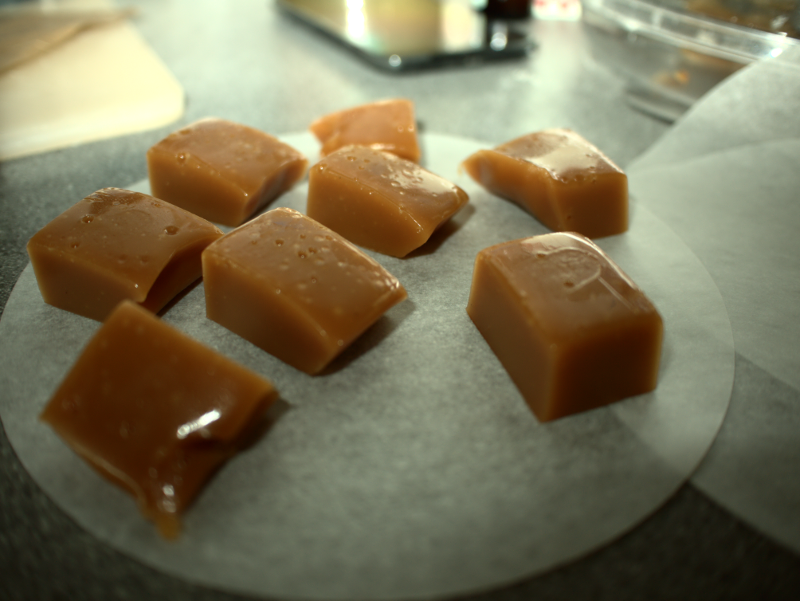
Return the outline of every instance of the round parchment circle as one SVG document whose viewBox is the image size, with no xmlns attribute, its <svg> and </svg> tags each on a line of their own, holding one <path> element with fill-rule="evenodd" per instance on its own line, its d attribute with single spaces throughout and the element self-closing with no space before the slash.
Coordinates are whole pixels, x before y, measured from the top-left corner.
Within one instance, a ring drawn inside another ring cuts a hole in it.
<svg viewBox="0 0 800 601">
<path fill-rule="evenodd" d="M 43 304 L 30 265 L 19 279 L 0 322 L 0 376 L 4 391 L 0 411 L 9 439 L 27 470 L 60 507 L 100 540 L 161 571 L 201 584 L 255 595 L 305 599 L 389 599 L 449 596 L 489 588 L 555 567 L 611 541 L 653 512 L 682 484 L 702 459 L 724 418 L 733 381 L 734 357 L 731 330 L 721 295 L 703 266 L 674 233 L 634 200 L 630 231 L 598 242 L 647 293 L 665 318 L 665 339 L 657 391 L 600 409 L 545 424 L 538 423 L 465 312 L 475 255 L 481 249 L 497 242 L 544 233 L 546 228 L 516 206 L 487 194 L 457 170 L 460 162 L 483 144 L 450 136 L 427 134 L 422 137 L 425 167 L 463 186 L 472 202 L 413 256 L 400 260 L 370 252 L 407 287 L 409 299 L 394 308 L 340 357 L 326 375 L 309 378 L 206 319 L 202 283 L 166 311 L 164 319 L 192 336 L 271 379 L 281 392 L 284 410 L 260 440 L 223 466 L 185 515 L 183 535 L 175 542 L 165 542 L 141 516 L 132 498 L 100 477 L 70 450 L 36 417 L 99 324 Z M 305 211 L 306 183 L 271 204 Z M 309 134 L 282 137 L 314 160 L 319 148 Z"/>
</svg>

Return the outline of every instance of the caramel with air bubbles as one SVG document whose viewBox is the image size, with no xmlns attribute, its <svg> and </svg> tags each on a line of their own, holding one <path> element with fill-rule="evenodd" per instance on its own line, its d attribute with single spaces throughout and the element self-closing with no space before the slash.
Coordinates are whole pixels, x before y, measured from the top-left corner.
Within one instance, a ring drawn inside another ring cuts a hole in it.
<svg viewBox="0 0 800 601">
<path fill-rule="evenodd" d="M 288 208 L 277 208 L 263 214 L 220 239 L 205 250 L 202 257 L 207 316 L 237 334 L 297 369 L 310 374 L 320 372 L 390 308 L 406 298 L 406 291 L 396 278 L 374 260 L 336 233 L 303 214 Z"/>
<path fill-rule="evenodd" d="M 338 150 L 323 159 L 310 170 L 307 212 L 309 216 L 338 232 L 356 244 L 391 256 L 402 257 L 423 245 L 432 234 L 468 202 L 468 195 L 458 186 L 412 162 L 373 148 L 352 146 Z"/>
<path fill-rule="evenodd" d="M 207 245 L 222 236 L 222 232 L 209 222 L 175 206 L 141 193 L 114 188 L 106 188 L 93 193 L 68 209 L 45 226 L 30 239 L 27 248 L 42 296 L 47 303 L 83 316 L 102 321 L 123 299 L 130 299 L 157 313 L 177 294 L 201 276 L 200 254 Z"/>
<path fill-rule="evenodd" d="M 299 151 L 264 132 L 248 126 L 217 118 L 205 118 L 174 132 L 150 148 L 147 153 L 148 172 L 152 194 L 213 222 L 229 226 L 238 226 L 267 204 L 292 187 L 305 173 L 308 161 Z"/>
</svg>

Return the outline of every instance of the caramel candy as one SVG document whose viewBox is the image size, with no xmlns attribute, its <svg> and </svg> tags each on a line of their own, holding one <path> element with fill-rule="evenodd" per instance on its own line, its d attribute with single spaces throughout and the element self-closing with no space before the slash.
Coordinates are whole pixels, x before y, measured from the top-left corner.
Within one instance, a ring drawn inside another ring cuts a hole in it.
<svg viewBox="0 0 800 601">
<path fill-rule="evenodd" d="M 610 159 L 576 133 L 565 129 L 551 129 L 521 137 L 489 150 L 480 150 L 466 159 L 462 164 L 472 178 L 492 193 L 513 201 L 529 211 L 548 228 L 555 231 L 575 231 L 593 239 L 625 232 L 628 227 L 628 201 L 627 176 Z"/>
<path fill-rule="evenodd" d="M 322 144 L 321 155 L 325 156 L 343 147 L 353 145 L 368 146 L 390 152 L 405 159 L 416 162 L 420 157 L 413 103 L 404 99 L 390 99 L 359 106 L 324 116 L 312 123 L 309 128 Z"/>
<path fill-rule="evenodd" d="M 329 155 L 310 170 L 307 212 L 309 216 L 344 236 L 353 243 L 391 256 L 402 257 L 426 242 L 432 233 L 468 202 L 468 196 L 461 188 L 411 162 L 372 148 L 354 146 L 341 149 Z"/>
<path fill-rule="evenodd" d="M 574 233 L 555 233 L 498 244 L 483 250 L 477 255 L 467 312 L 520 391 L 537 418 L 544 422 L 654 390 L 657 382 L 663 331 L 662 318 L 645 295 L 612 260 L 587 238 Z"/>
<path fill-rule="evenodd" d="M 305 174 L 307 159 L 292 147 L 257 129 L 217 118 L 205 118 L 171 134 L 150 148 L 147 153 L 148 172 L 152 194 L 214 222 L 229 226 L 238 226 L 271 201 L 292 187 Z"/>
<path fill-rule="evenodd" d="M 195 497 L 209 476 L 255 434 L 267 409 L 277 399 L 277 392 L 269 381 L 186 336 L 130 301 L 125 301 L 112 313 L 90 341 L 40 416 L 68 445 L 104 476 L 136 497 L 142 514 L 155 522 L 164 537 L 174 538 L 179 532 L 179 516 Z"/>
<path fill-rule="evenodd" d="M 406 291 L 396 279 L 375 261 L 337 234 L 298 212 L 285 208 L 278 208 L 267 212 L 210 245 L 203 253 L 203 272 L 208 317 L 292 366 L 309 374 L 317 374 L 391 307 L 406 298 Z"/>
<path fill-rule="evenodd" d="M 200 254 L 207 245 L 221 236 L 223 232 L 205 220 L 170 204 L 141 193 L 108 187 L 91 194 L 50 222 L 30 239 L 27 248 L 42 295 L 46 303 L 101 322 L 123 299 L 130 299 L 157 313 L 177 294 L 201 276 Z"/>
</svg>

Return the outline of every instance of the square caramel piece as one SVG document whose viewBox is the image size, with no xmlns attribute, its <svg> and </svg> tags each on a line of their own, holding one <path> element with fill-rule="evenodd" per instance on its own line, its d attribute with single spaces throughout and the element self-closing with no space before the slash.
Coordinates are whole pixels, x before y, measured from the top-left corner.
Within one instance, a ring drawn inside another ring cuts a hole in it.
<svg viewBox="0 0 800 601">
<path fill-rule="evenodd" d="M 315 374 L 323 369 L 390 308 L 406 298 L 406 291 L 398 281 L 379 264 L 339 235 L 308 217 L 291 209 L 276 207 L 228 234 L 207 248 L 202 255 L 207 313 L 208 317 L 295 368 L 309 374 Z"/>
<path fill-rule="evenodd" d="M 468 202 L 468 195 L 456 185 L 424 169 L 415 163 L 373 148 L 352 146 L 335 151 L 323 159 L 310 170 L 307 212 L 309 216 L 344 236 L 353 243 L 391 256 L 402 257 L 424 244 L 436 230 Z"/>
<path fill-rule="evenodd" d="M 313 122 L 309 128 L 322 145 L 320 153 L 323 157 L 345 146 L 356 145 L 368 146 L 386 151 L 416 163 L 420 157 L 420 152 L 413 103 L 405 99 L 389 99 L 362 105 L 326 115 Z"/>
<path fill-rule="evenodd" d="M 279 396 L 269 381 L 176 330 L 131 301 L 124 301 L 108 318 L 89 342 L 45 408 L 41 416 L 69 446 L 102 475 L 133 495 L 145 517 L 155 522 L 163 536 L 173 538 L 178 535 L 180 515 L 194 499 L 213 472 L 256 435 L 267 410 Z"/>
<path fill-rule="evenodd" d="M 662 319 L 653 304 L 625 273 L 588 238 L 575 233 L 554 233 L 499 244 L 480 251 L 476 259 L 467 312 L 539 420 L 544 422 L 604 405 L 653 390 L 657 384 L 663 333 Z"/>
<path fill-rule="evenodd" d="M 191 213 L 145 194 L 114 188 L 106 188 L 89 195 L 50 222 L 29 240 L 27 248 L 43 299 L 49 304 L 101 322 L 123 299 L 130 299 L 157 313 L 176 295 L 202 275 L 200 255 L 207 245 L 222 236 L 222 232 L 209 222 Z"/>
<path fill-rule="evenodd" d="M 308 162 L 298 150 L 263 132 L 247 126 L 217 118 L 206 118 L 174 132 L 150 148 L 147 153 L 148 171 L 152 194 L 216 223 L 228 226 L 237 226 L 249 219 L 254 213 L 289 189 L 304 176 Z"/>
<path fill-rule="evenodd" d="M 480 150 L 466 159 L 462 165 L 472 178 L 492 193 L 512 201 L 526 209 L 552 231 L 575 231 L 593 239 L 625 232 L 628 227 L 628 190 L 627 175 L 599 150 L 576 133 L 565 129 L 552 129 L 526 135 L 489 150 Z"/>
</svg>

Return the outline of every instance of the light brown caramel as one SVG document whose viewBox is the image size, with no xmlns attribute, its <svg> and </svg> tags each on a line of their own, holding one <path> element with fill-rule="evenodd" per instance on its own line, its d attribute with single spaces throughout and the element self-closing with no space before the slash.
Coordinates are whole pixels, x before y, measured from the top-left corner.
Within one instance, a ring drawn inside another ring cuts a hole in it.
<svg viewBox="0 0 800 601">
<path fill-rule="evenodd" d="M 177 331 L 134 303 L 127 301 L 119 305 L 90 341 L 45 408 L 41 416 L 66 443 L 104 476 L 128 491 L 136 498 L 143 515 L 155 522 L 164 537 L 173 538 L 178 534 L 180 515 L 196 496 L 213 471 L 254 435 L 267 409 L 277 399 L 277 393 L 270 382 Z"/>
<path fill-rule="evenodd" d="M 546 421 L 594 408 L 628 397 L 653 390 L 657 384 L 663 329 L 661 317 L 645 295 L 612 260 L 587 238 L 573 233 L 555 233 L 498 244 L 483 250 L 477 255 L 467 312 L 507 371 L 538 419 Z"/>
<path fill-rule="evenodd" d="M 529 211 L 548 228 L 555 231 L 575 231 L 592 238 L 602 237 L 622 233 L 628 229 L 628 195 L 627 178 L 623 171 L 594 146 L 573 131 L 562 129 L 553 129 L 523 136 L 490 150 L 480 150 L 466 159 L 462 164 L 472 178 L 492 193 L 515 202 Z"/>
<path fill-rule="evenodd" d="M 148 170 L 152 194 L 214 222 L 229 226 L 237 226 L 251 217 L 254 213 L 293 186 L 305 173 L 308 161 L 299 151 L 260 130 L 217 118 L 205 118 L 171 134 L 150 148 L 147 153 Z"/>
<path fill-rule="evenodd" d="M 391 99 L 358 106 L 324 116 L 312 123 L 309 128 L 322 144 L 321 155 L 325 156 L 345 146 L 356 145 L 368 146 L 386 151 L 411 161 L 418 162 L 420 154 L 413 103 L 404 99 Z"/>
<path fill-rule="evenodd" d="M 42 296 L 47 303 L 101 322 L 123 299 L 130 299 L 157 313 L 177 294 L 201 276 L 200 254 L 208 244 L 222 236 L 222 232 L 210 223 L 184 210 L 145 194 L 108 187 L 93 193 L 62 213 L 33 236 L 26 245 Z"/>
<path fill-rule="evenodd" d="M 310 217 L 338 232 L 355 244 L 395 257 L 403 257 L 426 242 L 432 233 L 468 202 L 468 195 L 456 185 L 426 170 L 412 162 L 372 148 L 355 146 L 341 149 L 327 156 L 310 170 L 307 212 Z"/>
<path fill-rule="evenodd" d="M 285 208 L 278 208 L 267 212 L 210 245 L 203 253 L 203 273 L 208 317 L 292 366 L 309 374 L 317 374 L 390 308 L 406 298 L 406 291 L 398 281 L 379 264 L 336 233 L 296 211 Z"/>
</svg>

